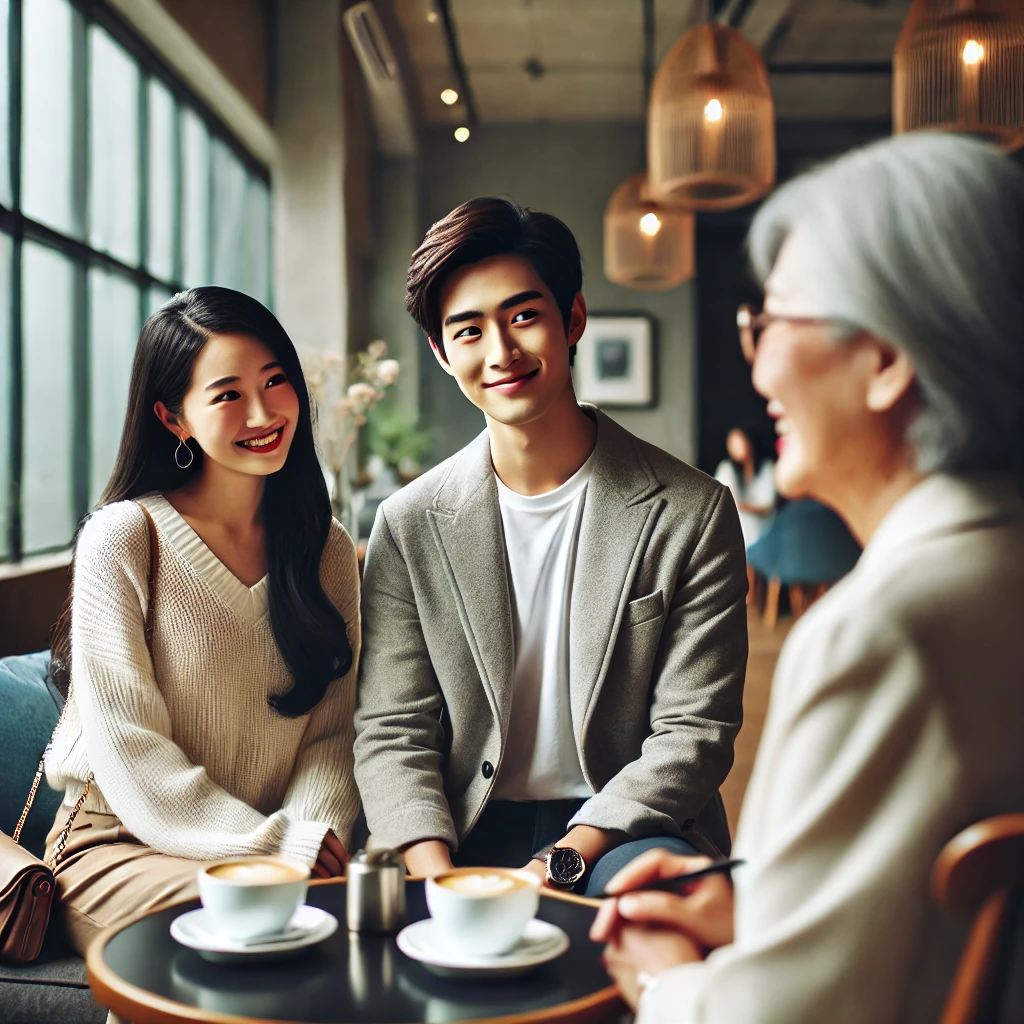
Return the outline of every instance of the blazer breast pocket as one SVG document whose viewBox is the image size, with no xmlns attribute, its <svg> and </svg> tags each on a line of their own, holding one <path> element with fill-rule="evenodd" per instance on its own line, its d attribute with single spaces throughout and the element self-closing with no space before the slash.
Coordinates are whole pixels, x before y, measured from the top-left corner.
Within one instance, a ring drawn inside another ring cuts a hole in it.
<svg viewBox="0 0 1024 1024">
<path fill-rule="evenodd" d="M 629 627 L 635 626 L 662 616 L 664 611 L 663 591 L 659 590 L 651 594 L 641 597 L 629 602 L 626 609 L 626 622 Z"/>
</svg>

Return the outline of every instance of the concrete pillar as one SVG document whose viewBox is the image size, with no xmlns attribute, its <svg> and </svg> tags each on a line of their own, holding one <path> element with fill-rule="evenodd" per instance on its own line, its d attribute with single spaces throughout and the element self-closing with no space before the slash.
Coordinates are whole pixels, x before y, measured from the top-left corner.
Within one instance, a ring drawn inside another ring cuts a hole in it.
<svg viewBox="0 0 1024 1024">
<path fill-rule="evenodd" d="M 299 350 L 313 348 L 348 352 L 348 306 L 344 207 L 345 129 L 341 59 L 342 9 L 341 0 L 278 0 L 276 7 L 276 59 L 274 101 L 274 127 L 280 153 L 274 171 L 274 229 L 275 311 Z"/>
</svg>

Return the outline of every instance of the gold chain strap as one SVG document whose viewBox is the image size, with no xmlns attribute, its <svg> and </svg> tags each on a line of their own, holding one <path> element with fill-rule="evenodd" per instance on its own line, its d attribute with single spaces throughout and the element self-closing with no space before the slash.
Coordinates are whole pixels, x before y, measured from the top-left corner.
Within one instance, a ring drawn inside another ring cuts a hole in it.
<svg viewBox="0 0 1024 1024">
<path fill-rule="evenodd" d="M 17 844 L 20 840 L 20 835 L 26 820 L 33 804 L 44 770 L 45 752 L 42 758 L 41 758 L 29 792 L 25 806 L 18 821 L 13 833 L 13 839 Z"/>
<path fill-rule="evenodd" d="M 90 791 L 94 776 L 91 772 L 82 793 L 78 799 L 61 833 L 48 865 L 51 869 L 55 869 L 64 850 L 65 845 L 72 829 L 74 822 L 84 803 Z"/>
</svg>

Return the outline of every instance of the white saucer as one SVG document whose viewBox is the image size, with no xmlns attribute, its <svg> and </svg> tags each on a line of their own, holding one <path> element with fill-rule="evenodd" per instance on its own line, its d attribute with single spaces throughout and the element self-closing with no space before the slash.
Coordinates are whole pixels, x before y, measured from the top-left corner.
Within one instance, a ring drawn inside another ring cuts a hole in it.
<svg viewBox="0 0 1024 1024">
<path fill-rule="evenodd" d="M 424 964 L 429 971 L 441 977 L 455 977 L 492 978 L 517 976 L 559 957 L 569 948 L 570 940 L 563 930 L 545 921 L 534 919 L 528 923 L 523 936 L 512 950 L 504 954 L 481 956 L 471 956 L 454 949 L 444 938 L 434 919 L 428 918 L 405 927 L 397 936 L 397 945 L 405 955 Z"/>
<path fill-rule="evenodd" d="M 201 908 L 181 915 L 173 920 L 170 926 L 170 934 L 178 942 L 197 951 L 204 959 L 215 962 L 249 961 L 276 957 L 295 952 L 320 942 L 332 935 L 338 929 L 338 921 L 331 913 L 309 905 L 303 905 L 296 912 L 279 935 L 262 937 L 258 940 L 231 940 L 209 928 L 205 909 Z"/>
</svg>

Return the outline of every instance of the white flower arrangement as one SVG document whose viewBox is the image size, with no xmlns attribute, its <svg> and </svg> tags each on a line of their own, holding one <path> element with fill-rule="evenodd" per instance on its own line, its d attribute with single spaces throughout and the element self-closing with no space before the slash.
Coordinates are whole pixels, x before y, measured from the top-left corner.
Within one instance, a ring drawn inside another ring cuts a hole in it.
<svg viewBox="0 0 1024 1024">
<path fill-rule="evenodd" d="M 335 505 L 340 504 L 343 476 L 348 455 L 370 410 L 385 396 L 386 390 L 396 382 L 400 368 L 398 360 L 386 358 L 387 346 L 383 340 L 372 341 L 365 351 L 357 354 L 352 364 L 338 353 L 322 350 L 306 350 L 302 359 L 307 385 L 317 408 L 317 437 L 326 469 L 333 476 Z"/>
</svg>

